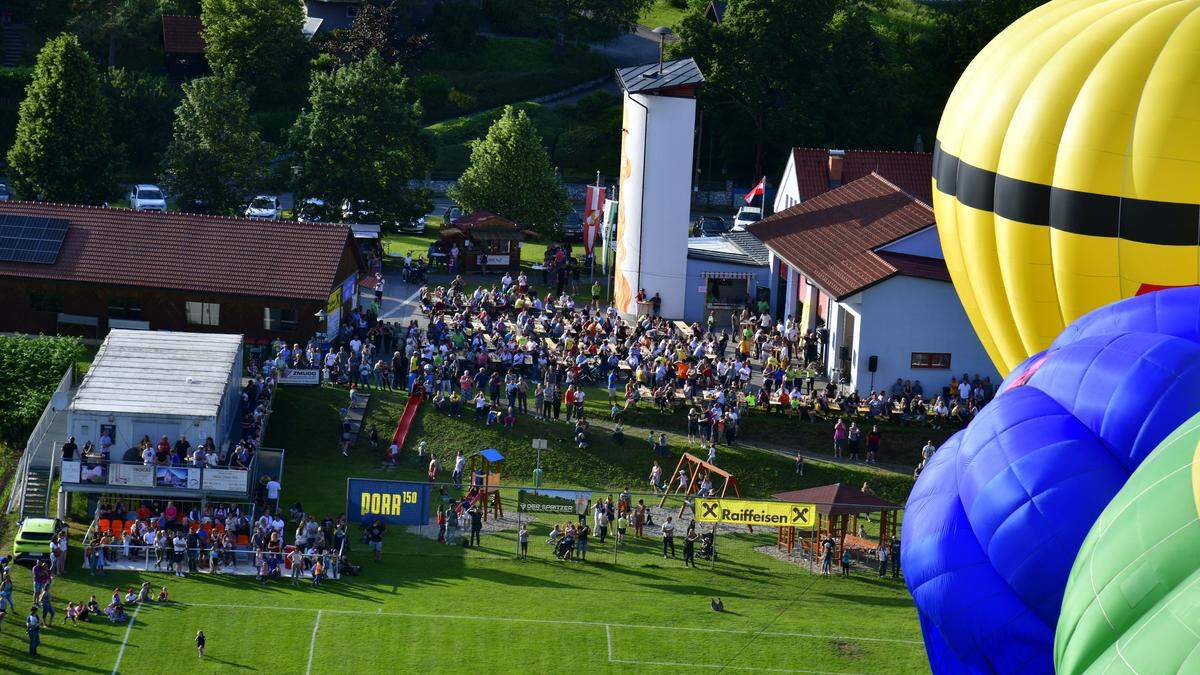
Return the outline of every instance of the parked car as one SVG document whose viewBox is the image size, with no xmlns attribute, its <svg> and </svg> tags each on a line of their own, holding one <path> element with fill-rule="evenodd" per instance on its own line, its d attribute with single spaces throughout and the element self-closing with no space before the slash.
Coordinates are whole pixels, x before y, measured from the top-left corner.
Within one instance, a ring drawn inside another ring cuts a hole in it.
<svg viewBox="0 0 1200 675">
<path fill-rule="evenodd" d="M 730 223 L 724 218 L 716 216 L 702 216 L 697 221 L 695 227 L 695 232 L 696 236 L 710 237 L 717 236 L 732 229 Z"/>
<path fill-rule="evenodd" d="M 379 224 L 379 221 L 369 203 L 364 200 L 355 200 L 354 204 L 357 208 L 352 208 L 350 200 L 344 200 L 342 206 L 342 217 L 344 222 L 367 224 Z"/>
<path fill-rule="evenodd" d="M 252 199 L 245 210 L 244 215 L 249 218 L 256 219 L 274 220 L 278 219 L 280 210 L 278 197 L 273 195 L 258 195 Z"/>
<path fill-rule="evenodd" d="M 582 218 L 577 210 L 572 208 L 563 221 L 556 226 L 564 240 L 582 240 L 583 232 L 583 227 Z"/>
<path fill-rule="evenodd" d="M 295 213 L 297 220 L 301 222 L 322 222 L 324 217 L 324 204 L 323 200 L 316 198 L 309 198 L 301 200 L 296 208 Z"/>
<path fill-rule="evenodd" d="M 737 231 L 744 231 L 750 225 L 762 219 L 762 211 L 761 207 L 742 206 L 738 211 L 735 217 L 732 230 Z"/>
<path fill-rule="evenodd" d="M 6 182 L 0 181 L 0 201 L 8 201 L 11 197 L 11 193 L 9 187 Z"/>
<path fill-rule="evenodd" d="M 165 195 L 158 186 L 151 184 L 136 184 L 130 190 L 128 199 L 131 207 L 138 211 L 154 211 L 163 212 L 167 211 Z"/>
<path fill-rule="evenodd" d="M 400 233 L 407 234 L 424 234 L 426 227 L 426 220 L 424 216 L 421 216 L 410 220 L 406 223 L 399 223 L 397 229 Z"/>
<path fill-rule="evenodd" d="M 61 520 L 46 518 L 26 518 L 19 526 L 14 542 L 13 549 L 14 559 L 18 562 L 28 562 L 32 563 L 42 559 L 49 560 L 50 554 L 50 543 L 56 533 L 66 528 L 65 524 Z"/>
<path fill-rule="evenodd" d="M 456 206 L 446 207 L 443 216 L 443 220 L 444 224 L 449 224 L 463 215 L 460 207 Z"/>
</svg>

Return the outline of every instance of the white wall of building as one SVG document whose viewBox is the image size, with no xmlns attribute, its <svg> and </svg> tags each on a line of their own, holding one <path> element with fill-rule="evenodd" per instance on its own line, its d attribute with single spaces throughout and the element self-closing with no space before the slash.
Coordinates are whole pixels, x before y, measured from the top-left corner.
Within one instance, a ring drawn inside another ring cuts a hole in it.
<svg viewBox="0 0 1200 675">
<path fill-rule="evenodd" d="M 662 297 L 661 315 L 677 318 L 683 316 L 687 267 L 687 242 L 690 212 L 691 173 L 695 120 L 695 99 L 631 94 L 624 96 L 617 273 L 621 276 L 614 291 L 614 303 L 619 311 L 628 314 L 636 313 L 633 299 L 639 288 L 645 288 L 649 297 L 658 292 Z"/>
<path fill-rule="evenodd" d="M 113 440 L 112 459 L 119 462 L 125 450 L 138 444 L 147 434 L 155 444 L 165 434 L 173 444 L 181 436 L 186 436 L 193 446 L 201 445 L 207 437 L 221 438 L 223 434 L 218 433 L 217 420 L 213 418 L 163 415 L 148 415 L 132 413 L 101 413 L 72 411 L 69 415 L 69 430 L 81 447 L 87 441 L 98 442 L 102 425 L 116 425 L 116 436 Z"/>
<path fill-rule="evenodd" d="M 878 369 L 874 377 L 874 389 L 888 389 L 896 379 L 920 380 L 928 397 L 939 392 L 953 376 L 966 373 L 988 377 L 997 385 L 1001 380 L 969 322 L 951 283 L 903 276 L 896 276 L 873 286 L 839 303 L 858 310 L 858 334 L 854 356 L 854 385 L 861 394 L 872 389 L 867 359 L 872 355 L 878 355 Z M 950 369 L 910 368 L 912 352 L 951 353 Z M 839 326 L 839 321 L 831 321 L 831 326 Z M 830 345 L 839 344 L 831 336 Z"/>
<path fill-rule="evenodd" d="M 936 227 L 932 225 L 926 228 L 881 247 L 877 250 L 940 259 L 944 259 Z"/>
<path fill-rule="evenodd" d="M 777 213 L 801 202 L 796 172 L 795 159 L 795 154 L 790 154 L 783 173 L 780 178 L 773 205 L 773 212 Z"/>
</svg>

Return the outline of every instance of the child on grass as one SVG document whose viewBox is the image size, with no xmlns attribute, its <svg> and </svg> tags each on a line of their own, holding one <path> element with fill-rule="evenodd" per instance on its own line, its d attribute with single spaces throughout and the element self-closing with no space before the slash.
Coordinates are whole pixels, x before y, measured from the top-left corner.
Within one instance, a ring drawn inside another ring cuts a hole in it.
<svg viewBox="0 0 1200 675">
<path fill-rule="evenodd" d="M 196 637 L 196 644 L 199 658 L 203 658 L 206 640 L 205 634 L 202 630 L 198 630 Z"/>
</svg>

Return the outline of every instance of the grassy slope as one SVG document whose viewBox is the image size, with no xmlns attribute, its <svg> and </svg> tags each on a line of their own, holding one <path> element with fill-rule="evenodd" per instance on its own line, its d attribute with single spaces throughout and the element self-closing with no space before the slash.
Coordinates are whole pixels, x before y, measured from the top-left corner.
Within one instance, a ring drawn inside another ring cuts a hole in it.
<svg viewBox="0 0 1200 675">
<path fill-rule="evenodd" d="M 638 24 L 652 28 L 663 26 L 670 27 L 679 22 L 688 11 L 674 6 L 670 0 L 652 0 L 638 18 Z"/>
<path fill-rule="evenodd" d="M 454 87 L 475 99 L 471 110 L 485 110 L 508 102 L 525 100 L 566 89 L 574 85 L 603 76 L 609 72 L 609 65 L 604 57 L 585 48 L 567 47 L 564 53 L 558 53 L 551 42 L 528 38 L 508 37 L 490 37 L 482 42 L 479 48 L 466 55 L 455 55 L 435 52 L 426 57 L 421 66 L 422 73 L 442 75 Z"/>
<path fill-rule="evenodd" d="M 366 563 L 364 575 L 314 589 L 275 583 L 264 587 L 244 578 L 198 576 L 184 580 L 153 573 L 115 573 L 96 581 L 74 568 L 54 585 L 60 604 L 95 593 L 103 601 L 114 586 L 167 583 L 177 604 L 142 608 L 131 628 L 101 623 L 44 630 L 42 656 L 34 663 L 24 656 L 24 636 L 11 616 L 0 631 L 0 655 L 8 672 L 112 671 L 127 635 L 120 672 L 226 672 L 243 669 L 303 672 L 311 662 L 313 672 L 379 669 L 465 671 L 560 672 L 568 658 L 572 669 L 593 672 L 664 672 L 688 666 L 747 668 L 808 668 L 836 672 L 903 673 L 926 671 L 915 614 L 902 584 L 862 571 L 850 579 L 815 577 L 750 549 L 774 542 L 772 531 L 723 535 L 719 543 L 722 559 L 715 569 L 684 570 L 677 561 L 662 560 L 656 540 L 631 541 L 612 565 L 613 545 L 594 542 L 587 565 L 553 562 L 543 542 L 546 526 L 534 525 L 529 562 L 512 561 L 513 533 L 486 535 L 481 548 L 444 547 L 412 535 L 390 533 L 382 566 Z M 268 443 L 288 448 L 284 500 L 302 499 L 311 511 L 341 511 L 346 475 L 400 477 L 416 475 L 415 466 L 383 475 L 360 443 L 348 461 L 336 454 L 336 420 L 346 392 L 323 389 L 281 389 Z M 457 446 L 498 445 L 510 455 L 509 484 L 530 469 L 529 433 L 555 438 L 556 429 L 529 424 L 507 439 L 466 422 L 445 419 L 427 412 L 413 432 L 447 455 Z M 543 459 L 553 483 L 615 483 L 624 475 L 639 478 L 644 461 L 637 446 L 622 451 L 599 443 L 585 454 L 554 443 Z M 392 425 L 403 404 L 403 394 L 373 395 L 368 422 Z M 29 606 L 29 573 L 16 568 L 17 608 Z M 194 654 L 193 637 L 200 628 L 208 635 L 208 655 L 202 663 Z M 733 613 L 715 614 L 707 609 L 708 598 L 719 594 Z M 569 645 L 570 656 L 547 645 Z M 765 468 L 769 460 L 742 458 Z"/>
</svg>

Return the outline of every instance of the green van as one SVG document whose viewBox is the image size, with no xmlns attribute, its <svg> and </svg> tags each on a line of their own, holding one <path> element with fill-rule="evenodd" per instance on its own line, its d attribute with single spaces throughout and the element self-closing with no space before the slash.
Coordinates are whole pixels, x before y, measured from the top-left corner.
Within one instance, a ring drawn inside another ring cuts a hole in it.
<svg viewBox="0 0 1200 675">
<path fill-rule="evenodd" d="M 20 525 L 14 541 L 14 557 L 17 562 L 35 562 L 41 559 L 50 560 L 50 543 L 55 533 L 65 529 L 65 524 L 58 519 L 42 518 L 26 518 Z"/>
</svg>

